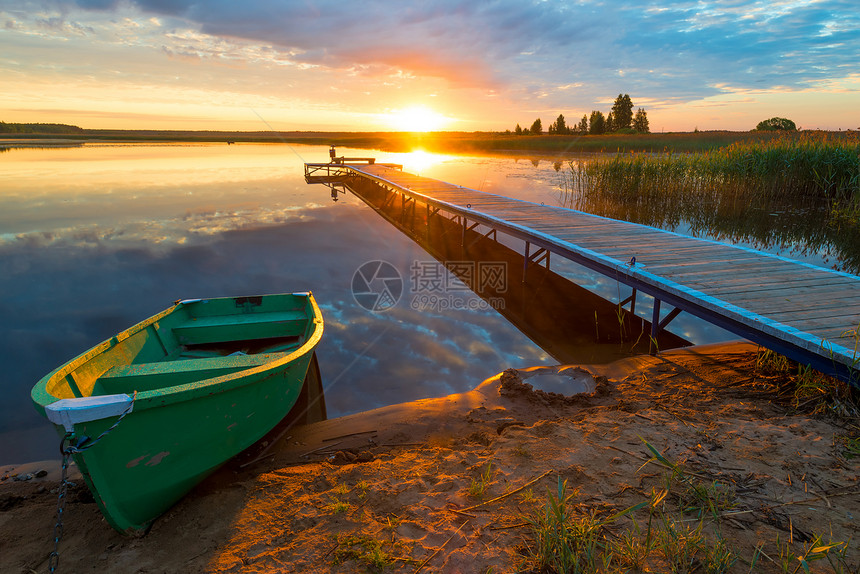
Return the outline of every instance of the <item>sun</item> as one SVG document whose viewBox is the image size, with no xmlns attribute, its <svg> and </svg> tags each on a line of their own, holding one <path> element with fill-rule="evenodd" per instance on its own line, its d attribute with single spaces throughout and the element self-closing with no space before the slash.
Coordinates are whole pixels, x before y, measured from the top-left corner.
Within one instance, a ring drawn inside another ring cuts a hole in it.
<svg viewBox="0 0 860 574">
<path fill-rule="evenodd" d="M 442 128 L 449 123 L 449 119 L 443 115 L 423 106 L 412 106 L 404 109 L 395 110 L 388 115 L 388 121 L 395 130 L 407 132 L 421 132 L 436 131 Z"/>
</svg>

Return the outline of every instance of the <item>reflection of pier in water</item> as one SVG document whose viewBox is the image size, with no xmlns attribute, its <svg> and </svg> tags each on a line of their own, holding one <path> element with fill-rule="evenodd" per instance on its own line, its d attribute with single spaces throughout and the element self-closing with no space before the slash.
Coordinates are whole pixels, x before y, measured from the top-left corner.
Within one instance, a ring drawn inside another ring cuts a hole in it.
<svg viewBox="0 0 860 574">
<path fill-rule="evenodd" d="M 311 183 L 323 183 L 332 189 L 332 197 L 336 202 L 338 193 L 352 192 L 456 275 L 477 294 L 559 363 L 605 363 L 636 353 L 647 353 L 649 348 L 651 324 L 617 304 L 606 300 L 550 270 L 546 259 L 540 264 L 531 263 L 524 278 L 523 256 L 497 240 L 474 229 L 464 231 L 460 223 L 444 217 L 414 217 L 411 209 L 403 209 L 386 189 L 366 179 L 324 176 L 322 181 L 312 178 Z M 487 264 L 504 264 L 506 279 L 501 286 L 490 282 L 479 285 L 477 275 L 465 276 L 457 270 L 467 263 L 467 274 Z M 660 349 L 690 345 L 688 341 L 663 329 L 656 337 Z"/>
<path fill-rule="evenodd" d="M 397 166 L 381 164 L 349 164 L 334 158 L 330 164 L 305 164 L 306 181 L 313 182 L 317 176 L 367 179 L 382 187 L 386 194 L 385 205 L 399 206 L 403 216 L 432 227 L 434 218 L 447 219 L 460 227 L 464 246 L 467 233 L 473 231 L 495 239 L 499 233 L 524 242 L 523 265 L 525 273 L 538 261 L 549 263 L 550 254 L 563 257 L 633 288 L 632 296 L 618 304 L 635 306 L 637 291 L 653 296 L 652 339 L 682 310 L 796 360 L 859 386 L 860 358 L 860 277 L 710 240 L 687 237 L 638 224 L 613 220 L 559 207 L 545 206 L 466 188 L 404 172 Z M 667 315 L 660 314 L 663 303 L 675 306 Z"/>
</svg>

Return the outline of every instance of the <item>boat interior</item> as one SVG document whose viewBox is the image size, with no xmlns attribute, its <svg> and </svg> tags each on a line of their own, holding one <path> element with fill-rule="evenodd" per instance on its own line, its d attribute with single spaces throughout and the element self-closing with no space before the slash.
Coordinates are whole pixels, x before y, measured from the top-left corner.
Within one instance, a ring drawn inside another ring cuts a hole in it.
<svg viewBox="0 0 860 574">
<path fill-rule="evenodd" d="M 154 318 L 119 334 L 96 349 L 72 362 L 65 374 L 58 373 L 48 385 L 48 392 L 59 398 L 66 398 L 138 392 L 171 387 L 227 375 L 275 361 L 298 349 L 305 341 L 312 327 L 309 308 L 278 310 L 266 312 L 197 316 L 182 311 Z"/>
</svg>

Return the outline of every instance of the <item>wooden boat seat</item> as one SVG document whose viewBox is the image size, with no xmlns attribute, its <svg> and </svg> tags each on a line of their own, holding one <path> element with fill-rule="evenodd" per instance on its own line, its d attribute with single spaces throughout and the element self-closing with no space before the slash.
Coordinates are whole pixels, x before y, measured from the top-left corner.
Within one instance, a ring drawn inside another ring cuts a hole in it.
<svg viewBox="0 0 860 574">
<path fill-rule="evenodd" d="M 152 390 L 180 385 L 225 375 L 263 365 L 289 354 L 290 353 L 266 353 L 249 355 L 235 355 L 177 360 L 114 366 L 109 369 L 97 379 L 92 395 L 123 393 Z"/>
<path fill-rule="evenodd" d="M 208 317 L 193 319 L 182 325 L 175 326 L 171 329 L 180 344 L 191 345 L 243 340 L 261 339 L 301 335 L 305 331 L 309 318 L 304 310 L 294 310 L 268 313 L 251 313 L 239 315 Z"/>
</svg>

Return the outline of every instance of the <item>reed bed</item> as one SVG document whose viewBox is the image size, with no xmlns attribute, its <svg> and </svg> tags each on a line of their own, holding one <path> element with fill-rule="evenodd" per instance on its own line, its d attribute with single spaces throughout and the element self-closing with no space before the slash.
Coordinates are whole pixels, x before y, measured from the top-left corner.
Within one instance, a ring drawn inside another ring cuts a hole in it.
<svg viewBox="0 0 860 574">
<path fill-rule="evenodd" d="M 805 134 L 750 142 L 738 142 L 717 150 L 686 154 L 617 154 L 611 157 L 572 162 L 562 181 L 562 200 L 565 205 L 590 212 L 673 230 L 683 224 L 694 234 L 754 243 L 764 248 L 774 245 L 792 246 L 801 251 L 817 250 L 836 259 L 834 267 L 857 272 L 860 268 L 860 136 L 853 134 L 836 137 L 826 134 Z"/>
</svg>

